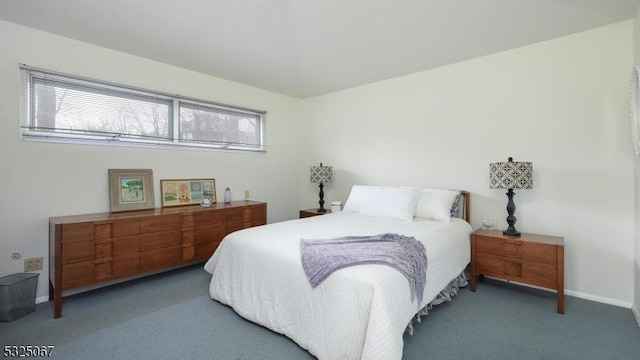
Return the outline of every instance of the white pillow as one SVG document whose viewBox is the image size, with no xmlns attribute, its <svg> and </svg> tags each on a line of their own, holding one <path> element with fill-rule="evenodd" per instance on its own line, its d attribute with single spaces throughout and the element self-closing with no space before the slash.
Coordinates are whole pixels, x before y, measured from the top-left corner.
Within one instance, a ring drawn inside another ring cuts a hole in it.
<svg viewBox="0 0 640 360">
<path fill-rule="evenodd" d="M 399 189 L 399 187 L 383 186 L 359 185 L 353 185 L 349 195 L 342 210 L 342 211 L 358 213 L 363 201 L 369 197 L 370 195 L 375 196 L 375 193 L 389 189 Z"/>
<path fill-rule="evenodd" d="M 359 211 L 361 215 L 382 217 L 409 221 L 413 220 L 417 202 L 420 194 L 414 189 L 388 188 L 369 192 L 362 202 Z"/>
<path fill-rule="evenodd" d="M 416 206 L 415 215 L 416 218 L 421 218 L 447 222 L 451 222 L 451 210 L 454 202 L 460 191 L 453 190 L 433 189 L 421 189 L 419 199 Z"/>
</svg>

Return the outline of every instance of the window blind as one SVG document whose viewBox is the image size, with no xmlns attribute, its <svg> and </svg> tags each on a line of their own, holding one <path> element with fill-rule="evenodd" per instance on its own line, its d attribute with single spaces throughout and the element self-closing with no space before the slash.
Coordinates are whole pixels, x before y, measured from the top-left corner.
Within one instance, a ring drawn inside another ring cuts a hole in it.
<svg viewBox="0 0 640 360">
<path fill-rule="evenodd" d="M 93 80 L 21 66 L 21 130 L 23 137 L 46 138 L 85 141 L 112 142 L 116 140 L 131 143 L 232 149 L 239 150 L 264 151 L 263 126 L 264 112 L 214 103 Z"/>
<path fill-rule="evenodd" d="M 179 107 L 179 131 L 180 141 L 220 144 L 227 148 L 245 147 L 259 148 L 261 143 L 260 115 L 255 114 L 245 113 L 201 104 L 185 102 L 181 101 Z"/>
</svg>

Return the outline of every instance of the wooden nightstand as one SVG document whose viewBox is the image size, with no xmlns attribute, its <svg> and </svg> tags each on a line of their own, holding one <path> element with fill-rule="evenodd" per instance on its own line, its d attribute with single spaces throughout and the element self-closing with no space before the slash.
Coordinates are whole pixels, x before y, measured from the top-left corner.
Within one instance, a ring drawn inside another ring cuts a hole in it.
<svg viewBox="0 0 640 360">
<path fill-rule="evenodd" d="M 471 235 L 471 290 L 475 292 L 477 287 L 476 276 L 486 275 L 507 280 L 557 290 L 557 312 L 564 315 L 564 241 L 563 237 L 557 237 L 522 233 L 520 237 L 504 236 L 501 230 L 476 230 Z"/>
<path fill-rule="evenodd" d="M 300 210 L 299 213 L 299 218 L 304 218 L 309 217 L 322 215 L 326 214 L 331 213 L 330 209 L 325 212 L 320 212 L 316 209 L 307 209 L 305 210 Z"/>
</svg>

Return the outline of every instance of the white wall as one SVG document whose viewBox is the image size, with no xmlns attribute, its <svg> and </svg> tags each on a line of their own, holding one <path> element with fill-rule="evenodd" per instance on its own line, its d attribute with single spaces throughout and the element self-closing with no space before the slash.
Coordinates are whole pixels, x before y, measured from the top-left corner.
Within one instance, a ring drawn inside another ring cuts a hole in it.
<svg viewBox="0 0 640 360">
<path fill-rule="evenodd" d="M 490 162 L 506 161 L 507 157 L 534 163 L 534 190 L 516 191 L 517 228 L 521 231 L 565 237 L 566 283 L 567 293 L 629 307 L 633 300 L 634 232 L 634 157 L 629 135 L 628 106 L 628 86 L 632 55 L 632 20 L 570 36 L 406 76 L 305 100 L 303 111 L 308 122 L 304 142 L 310 150 L 306 163 L 310 165 L 321 161 L 334 167 L 334 182 L 325 187 L 327 201 L 345 199 L 352 184 L 404 184 L 468 189 L 472 192 L 472 225 L 478 228 L 483 218 L 497 219 L 499 228 L 506 228 L 506 197 L 503 191 L 489 189 L 488 168 Z M 307 191 L 301 205 L 317 201 L 314 191 Z M 301 176 L 303 186 L 313 186 Z"/>
<path fill-rule="evenodd" d="M 632 308 L 639 326 L 640 324 L 640 157 L 636 156 L 634 163 L 635 176 L 634 177 L 634 182 L 635 218 L 635 256 L 634 287 L 635 291 L 633 307 Z M 634 62 L 636 65 L 640 65 L 640 7 L 639 7 L 633 22 L 633 38 Z"/>
<path fill-rule="evenodd" d="M 0 204 L 0 276 L 23 271 L 23 260 L 10 260 L 10 254 L 17 251 L 25 258 L 44 256 L 45 264 L 39 280 L 38 298 L 48 295 L 48 217 L 109 211 L 107 169 L 112 168 L 152 168 L 154 173 L 156 207 L 160 204 L 159 179 L 215 177 L 219 199 L 223 194 L 225 187 L 230 187 L 236 199 L 243 199 L 245 189 L 251 190 L 251 199 L 268 202 L 268 221 L 272 222 L 297 217 L 297 199 L 290 193 L 299 191 L 298 179 L 301 143 L 297 139 L 299 119 L 299 100 L 160 63 L 0 21 L 0 131 L 0 186 L 2 197 Z M 266 119 L 267 153 L 251 153 L 175 150 L 56 144 L 19 140 L 19 115 L 19 63 L 67 73 L 155 90 L 268 111 Z"/>
</svg>

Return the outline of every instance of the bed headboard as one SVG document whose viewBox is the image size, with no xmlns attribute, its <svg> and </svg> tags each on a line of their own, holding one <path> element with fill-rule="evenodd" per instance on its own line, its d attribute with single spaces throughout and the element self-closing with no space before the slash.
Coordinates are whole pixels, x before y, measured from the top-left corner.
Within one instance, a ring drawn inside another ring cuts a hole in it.
<svg viewBox="0 0 640 360">
<path fill-rule="evenodd" d="M 461 195 L 460 199 L 459 208 L 461 210 L 458 215 L 458 217 L 463 219 L 468 222 L 470 221 L 470 194 L 469 192 L 464 190 L 460 190 Z"/>
</svg>

